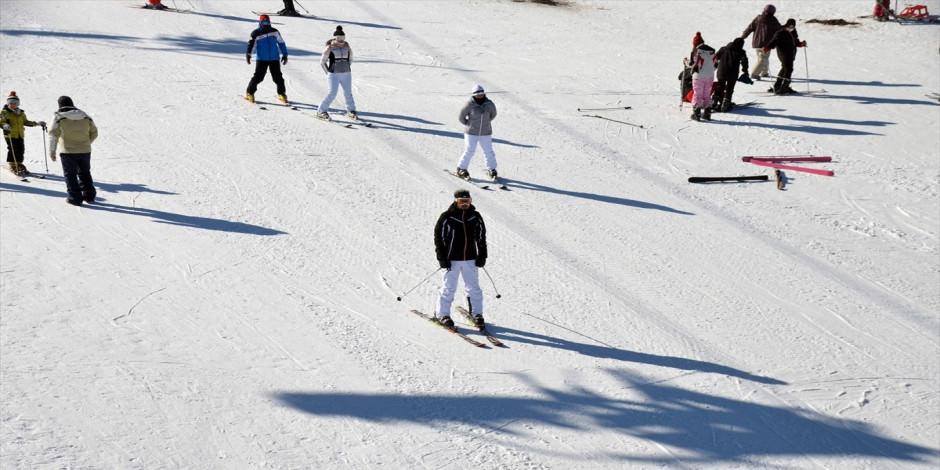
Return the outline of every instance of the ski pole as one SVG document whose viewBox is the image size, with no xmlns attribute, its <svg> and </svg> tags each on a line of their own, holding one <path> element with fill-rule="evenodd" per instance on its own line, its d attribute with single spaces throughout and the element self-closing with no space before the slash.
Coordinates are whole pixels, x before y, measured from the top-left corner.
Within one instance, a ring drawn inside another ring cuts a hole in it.
<svg viewBox="0 0 940 470">
<path fill-rule="evenodd" d="M 295 3 L 308 14 L 310 14 L 310 12 L 304 7 L 303 6 L 298 0 L 294 0 L 294 4 Z"/>
<path fill-rule="evenodd" d="M 810 92 L 809 78 L 808 61 L 808 55 L 806 51 L 806 47 L 804 45 L 803 49 L 805 62 L 806 76 L 806 82 L 807 92 Z"/>
<path fill-rule="evenodd" d="M 585 117 L 590 117 L 602 119 L 631 126 L 643 129 L 645 127 L 642 125 L 634 124 L 629 122 L 617 120 L 598 115 L 582 115 Z"/>
<path fill-rule="evenodd" d="M 482 268 L 484 272 L 489 279 L 496 293 L 496 297 L 497 299 L 501 298 L 501 294 L 499 294 L 499 293 L 492 278 L 487 271 L 484 266 L 483 268 Z"/>
<path fill-rule="evenodd" d="M 5 134 L 6 139 L 10 153 L 13 158 L 13 165 L 16 171 L 15 172 L 16 176 L 20 177 L 21 181 L 27 181 L 26 176 L 19 173 L 21 164 L 17 160 L 15 149 L 14 149 L 11 134 Z"/>
<path fill-rule="evenodd" d="M 45 170 L 48 177 L 49 172 L 48 161 L 48 157 L 46 149 L 46 128 L 42 126 L 43 138 L 42 136 L 44 150 L 43 151 L 45 163 Z"/>
<path fill-rule="evenodd" d="M 623 106 L 621 107 L 613 107 L 591 108 L 580 108 L 576 109 L 580 112 L 593 111 L 621 110 L 626 110 L 633 109 L 629 106 Z"/>
<path fill-rule="evenodd" d="M 401 301 L 403 297 L 407 296 L 410 293 L 418 287 L 423 284 L 432 276 L 444 268 L 439 268 L 427 275 L 427 276 L 417 284 L 406 292 L 402 294 L 396 298 L 397 301 Z"/>
</svg>

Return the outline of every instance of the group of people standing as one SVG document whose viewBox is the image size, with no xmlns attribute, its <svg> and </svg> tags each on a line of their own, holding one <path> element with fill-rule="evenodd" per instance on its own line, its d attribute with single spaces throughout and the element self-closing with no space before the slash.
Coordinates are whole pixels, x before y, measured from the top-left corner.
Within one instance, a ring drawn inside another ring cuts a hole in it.
<svg viewBox="0 0 940 470">
<path fill-rule="evenodd" d="M 776 49 L 781 68 L 774 84 L 768 91 L 778 95 L 797 94 L 790 85 L 797 48 L 806 46 L 806 41 L 801 41 L 796 30 L 796 21 L 790 18 L 782 26 L 775 16 L 776 8 L 769 3 L 749 24 L 742 34 L 717 51 L 706 43 L 698 31 L 692 40 L 693 48 L 689 57 L 685 60 L 686 68 L 680 77 L 683 81 L 683 95 L 692 90 L 693 113 L 691 117 L 695 120 L 710 120 L 712 111 L 727 112 L 734 108 L 733 93 L 737 80 L 748 84 L 769 76 L 769 56 L 772 49 Z M 752 70 L 748 74 L 748 59 L 743 47 L 745 39 L 753 34 L 751 46 L 755 49 L 757 59 Z M 739 77 L 736 71 L 740 68 L 742 72 Z"/>
<path fill-rule="evenodd" d="M 92 118 L 76 107 L 69 96 L 62 96 L 57 99 L 58 109 L 55 113 L 52 125 L 49 129 L 49 158 L 54 162 L 60 156 L 68 194 L 66 200 L 69 204 L 80 206 L 84 202 L 95 202 L 96 192 L 90 170 L 91 143 L 97 138 L 98 130 Z M 0 113 L 0 121 L 7 146 L 7 160 L 10 171 L 23 178 L 32 174 L 23 163 L 25 148 L 25 127 L 40 127 L 46 132 L 46 121 L 30 121 L 20 106 L 20 100 L 15 91 L 6 98 L 6 103 Z M 57 154 L 61 142 L 63 152 Z"/>
</svg>

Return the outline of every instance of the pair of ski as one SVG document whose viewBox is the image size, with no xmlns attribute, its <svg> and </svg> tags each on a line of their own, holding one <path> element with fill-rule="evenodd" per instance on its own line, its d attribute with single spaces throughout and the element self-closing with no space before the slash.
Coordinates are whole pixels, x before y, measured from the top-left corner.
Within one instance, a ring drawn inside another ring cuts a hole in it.
<svg viewBox="0 0 940 470">
<path fill-rule="evenodd" d="M 477 347 L 483 348 L 487 348 L 487 345 L 468 336 L 460 331 L 456 326 L 452 329 L 446 327 L 439 322 L 437 318 L 428 315 L 418 310 L 413 309 L 411 312 L 420 317 L 456 335 L 465 341 Z M 504 348 L 509 348 L 494 336 L 484 327 L 477 329 L 493 346 Z M 466 317 L 469 322 L 474 323 L 473 318 L 469 311 L 459 305 L 456 310 Z"/>
<path fill-rule="evenodd" d="M 444 171 L 455 177 L 471 184 L 478 188 L 489 191 L 493 191 L 489 184 L 486 184 L 487 181 L 497 185 L 499 189 L 507 191 L 510 190 L 503 180 L 498 175 L 496 178 L 488 180 L 476 180 L 471 177 L 464 177 L 460 176 L 455 172 L 446 168 Z"/>
<path fill-rule="evenodd" d="M 813 168 L 782 164 L 788 162 L 831 162 L 831 157 L 827 156 L 797 155 L 796 156 L 776 157 L 748 156 L 742 157 L 742 161 L 750 163 L 759 166 L 774 168 L 780 170 L 787 170 L 813 174 L 824 176 L 834 176 L 834 171 L 826 169 Z"/>
<path fill-rule="evenodd" d="M 326 119 L 316 116 L 314 116 L 317 120 L 338 125 L 345 128 L 352 129 L 357 128 L 353 125 L 359 125 L 365 127 L 372 127 L 372 123 L 364 121 L 360 119 L 353 119 L 347 117 L 348 121 L 346 120 L 336 120 L 331 117 L 330 119 Z"/>
</svg>

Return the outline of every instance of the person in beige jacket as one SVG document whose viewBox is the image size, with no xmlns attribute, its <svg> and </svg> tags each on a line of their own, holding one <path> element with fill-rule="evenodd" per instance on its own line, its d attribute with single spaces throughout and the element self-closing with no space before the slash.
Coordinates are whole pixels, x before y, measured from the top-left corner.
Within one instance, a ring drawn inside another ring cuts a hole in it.
<svg viewBox="0 0 940 470">
<path fill-rule="evenodd" d="M 94 202 L 96 195 L 90 170 L 91 144 L 97 137 L 98 131 L 93 119 L 83 111 L 75 107 L 71 98 L 67 96 L 60 96 L 58 100 L 58 109 L 49 132 L 50 158 L 56 162 L 58 146 L 61 139 L 62 151 L 57 155 L 61 157 L 64 176 L 66 182 L 68 194 L 66 201 L 70 204 L 80 206 L 84 202 Z"/>
</svg>

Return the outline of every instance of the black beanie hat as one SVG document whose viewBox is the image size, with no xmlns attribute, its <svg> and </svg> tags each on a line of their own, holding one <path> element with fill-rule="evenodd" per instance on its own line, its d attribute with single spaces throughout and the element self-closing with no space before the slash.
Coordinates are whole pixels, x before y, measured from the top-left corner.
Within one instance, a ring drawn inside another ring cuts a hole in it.
<svg viewBox="0 0 940 470">
<path fill-rule="evenodd" d="M 454 197 L 455 199 L 462 198 L 469 198 L 471 197 L 469 191 L 465 189 L 459 189 L 454 192 Z"/>
<path fill-rule="evenodd" d="M 58 99 L 58 104 L 59 108 L 68 107 L 73 107 L 74 105 L 72 99 L 68 96 L 60 96 Z"/>
<path fill-rule="evenodd" d="M 796 20 L 792 18 L 789 18 L 784 25 L 785 27 L 790 26 L 795 26 L 796 24 Z"/>
<path fill-rule="evenodd" d="M 342 26 L 337 26 L 335 32 L 334 30 L 333 36 L 345 36 Z"/>
</svg>

